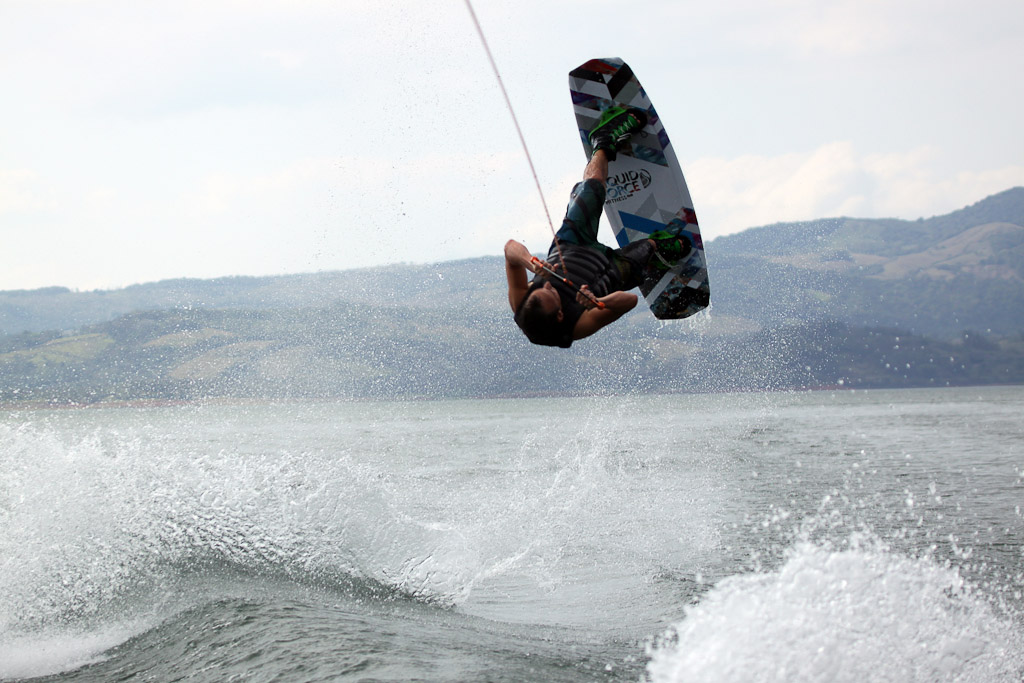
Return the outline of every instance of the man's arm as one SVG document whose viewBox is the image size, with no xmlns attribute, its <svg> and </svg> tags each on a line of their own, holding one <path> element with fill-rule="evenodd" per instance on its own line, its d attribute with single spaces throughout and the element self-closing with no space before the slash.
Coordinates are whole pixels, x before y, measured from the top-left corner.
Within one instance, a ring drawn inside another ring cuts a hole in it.
<svg viewBox="0 0 1024 683">
<path fill-rule="evenodd" d="M 506 277 L 508 284 L 508 292 L 509 302 L 513 312 L 517 312 L 517 307 L 527 293 L 529 285 L 527 278 L 527 271 L 537 274 L 544 268 L 551 270 L 558 268 L 542 260 L 535 259 L 524 245 L 514 240 L 509 240 L 504 248 Z"/>
<path fill-rule="evenodd" d="M 527 270 L 530 269 L 532 256 L 524 245 L 514 240 L 509 240 L 504 247 L 505 261 L 505 268 L 508 287 L 508 299 L 514 313 L 517 307 L 528 290 Z"/>
<path fill-rule="evenodd" d="M 616 291 L 596 300 L 604 303 L 604 308 L 591 307 L 583 313 L 573 328 L 573 340 L 579 340 L 594 333 L 603 327 L 617 320 L 636 306 L 638 300 L 636 295 L 628 292 Z"/>
</svg>

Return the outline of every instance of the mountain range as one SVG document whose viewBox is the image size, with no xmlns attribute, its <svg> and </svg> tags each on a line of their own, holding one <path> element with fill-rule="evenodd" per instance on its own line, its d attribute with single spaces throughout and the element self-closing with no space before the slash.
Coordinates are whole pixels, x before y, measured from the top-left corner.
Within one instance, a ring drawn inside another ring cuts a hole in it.
<svg viewBox="0 0 1024 683">
<path fill-rule="evenodd" d="M 119 399 L 191 399 L 215 396 L 266 398 L 374 398 L 656 391 L 758 390 L 827 386 L 941 386 L 952 384 L 1024 382 L 1024 188 L 1013 188 L 949 214 L 916 220 L 840 218 L 769 225 L 718 238 L 706 244 L 712 287 L 711 311 L 686 321 L 659 322 L 641 305 L 617 324 L 567 351 L 532 347 L 510 321 L 500 255 L 424 265 L 410 264 L 300 275 L 169 280 L 106 291 L 78 292 L 60 288 L 0 292 L 0 399 L 79 402 Z"/>
</svg>

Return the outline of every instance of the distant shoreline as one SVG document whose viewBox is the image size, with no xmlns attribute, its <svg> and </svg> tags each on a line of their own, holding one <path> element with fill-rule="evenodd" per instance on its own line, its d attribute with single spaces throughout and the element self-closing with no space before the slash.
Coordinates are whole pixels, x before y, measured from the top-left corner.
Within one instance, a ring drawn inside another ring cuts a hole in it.
<svg viewBox="0 0 1024 683">
<path fill-rule="evenodd" d="M 404 403 L 476 401 L 513 401 L 539 399 L 626 398 L 641 396 L 699 396 L 703 395 L 752 394 L 795 394 L 829 392 L 851 393 L 889 391 L 948 390 L 1009 387 L 1024 387 L 1024 383 L 1013 382 L 938 386 L 887 386 L 853 387 L 837 385 L 765 390 L 745 389 L 670 392 L 662 391 L 617 393 L 572 393 L 545 392 L 467 397 L 425 396 L 381 397 L 254 398 L 244 397 L 219 397 L 188 399 L 133 399 L 103 400 L 89 403 L 75 402 L 50 402 L 43 400 L 12 401 L 0 402 L 0 410 L 12 412 L 59 411 L 121 408 L 144 409 L 219 406 L 260 406 L 347 403 Z"/>
</svg>

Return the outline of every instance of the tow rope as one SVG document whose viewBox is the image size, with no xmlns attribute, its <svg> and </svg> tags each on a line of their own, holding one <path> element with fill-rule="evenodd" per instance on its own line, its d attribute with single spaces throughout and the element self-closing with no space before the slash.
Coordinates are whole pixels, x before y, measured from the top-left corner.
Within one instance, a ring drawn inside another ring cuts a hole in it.
<svg viewBox="0 0 1024 683">
<path fill-rule="evenodd" d="M 517 117 L 497 65 L 476 15 L 470 0 L 465 0 L 465 3 L 490 63 L 512 118 L 531 171 L 554 241 L 563 270 L 566 270 L 564 259 L 553 223 L 538 177 L 535 167 Z M 567 280 L 555 275 L 567 283 Z M 548 272 L 553 273 L 550 269 L 545 268 Z"/>
</svg>

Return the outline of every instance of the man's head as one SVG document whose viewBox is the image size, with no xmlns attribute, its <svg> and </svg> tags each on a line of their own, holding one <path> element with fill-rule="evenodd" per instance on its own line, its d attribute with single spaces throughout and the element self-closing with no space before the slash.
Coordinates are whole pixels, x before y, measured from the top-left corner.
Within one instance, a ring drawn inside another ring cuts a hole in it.
<svg viewBox="0 0 1024 683">
<path fill-rule="evenodd" d="M 532 288 L 524 299 L 516 313 L 515 318 L 518 325 L 533 343 L 549 345 L 558 345 L 557 341 L 552 341 L 555 336 L 557 326 L 564 318 L 561 301 L 558 291 L 548 281 L 544 281 L 543 285 Z"/>
</svg>

